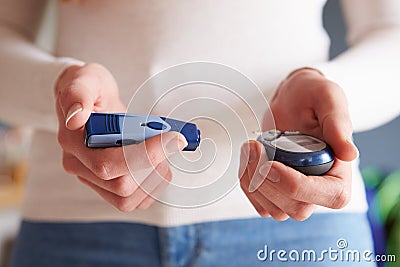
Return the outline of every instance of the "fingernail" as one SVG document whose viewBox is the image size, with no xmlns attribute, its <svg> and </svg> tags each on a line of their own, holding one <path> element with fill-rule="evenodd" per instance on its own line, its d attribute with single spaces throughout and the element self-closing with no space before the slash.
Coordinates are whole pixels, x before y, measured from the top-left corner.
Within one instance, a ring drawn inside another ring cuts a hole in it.
<svg viewBox="0 0 400 267">
<path fill-rule="evenodd" d="M 74 103 L 70 108 L 66 116 L 66 119 L 65 124 L 68 128 L 68 124 L 71 119 L 77 114 L 82 111 L 83 111 L 83 108 L 81 104 L 79 103 Z"/>
<path fill-rule="evenodd" d="M 250 163 L 254 163 L 252 162 L 256 161 L 257 157 L 257 152 L 254 146 L 254 144 L 250 143 L 249 146 L 249 157 L 248 162 Z"/>
<path fill-rule="evenodd" d="M 357 147 L 354 143 L 352 139 L 346 139 L 346 142 L 352 145 L 356 151 L 357 155 L 356 158 L 360 157 L 359 156 L 359 151 Z"/>
<path fill-rule="evenodd" d="M 249 185 L 249 192 L 251 193 L 255 191 L 260 187 L 264 180 L 264 177 L 263 177 L 259 175 L 254 175 Z"/>
<path fill-rule="evenodd" d="M 180 135 L 175 135 L 169 140 L 165 140 L 166 143 L 165 148 L 165 152 L 167 156 L 171 156 L 171 155 L 175 154 L 185 148 L 188 144 L 186 140 L 183 136 L 179 134 Z"/>
<path fill-rule="evenodd" d="M 245 162 L 247 164 L 249 160 L 249 159 L 250 144 L 246 143 L 242 145 L 241 150 L 240 158 L 241 162 Z"/>
<path fill-rule="evenodd" d="M 280 175 L 278 171 L 274 168 L 271 162 L 266 162 L 259 168 L 259 172 L 261 176 L 266 178 L 272 182 L 276 183 L 280 181 Z"/>
</svg>

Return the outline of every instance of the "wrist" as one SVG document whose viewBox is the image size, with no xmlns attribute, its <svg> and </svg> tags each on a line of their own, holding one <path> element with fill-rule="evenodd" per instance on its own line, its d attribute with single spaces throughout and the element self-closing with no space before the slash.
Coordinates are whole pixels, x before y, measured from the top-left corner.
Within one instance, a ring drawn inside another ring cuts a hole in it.
<svg viewBox="0 0 400 267">
<path fill-rule="evenodd" d="M 306 80 L 310 80 L 311 77 L 313 79 L 311 80 L 320 79 L 326 79 L 325 75 L 319 70 L 315 68 L 309 67 L 303 67 L 294 70 L 288 74 L 286 78 L 280 83 L 271 101 L 272 102 L 274 101 L 282 89 L 283 88 L 293 87 L 289 85 L 294 84 L 302 83 Z M 302 88 L 308 88 L 308 86 L 304 87 L 299 87 Z M 298 88 L 297 85 L 296 88 Z"/>
</svg>

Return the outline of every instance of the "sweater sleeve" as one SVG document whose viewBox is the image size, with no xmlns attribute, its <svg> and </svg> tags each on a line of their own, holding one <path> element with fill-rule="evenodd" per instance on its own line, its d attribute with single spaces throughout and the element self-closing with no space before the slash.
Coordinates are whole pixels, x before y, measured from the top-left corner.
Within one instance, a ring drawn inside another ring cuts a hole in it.
<svg viewBox="0 0 400 267">
<path fill-rule="evenodd" d="M 0 0 L 0 113 L 0 120 L 11 125 L 21 125 L 33 127 L 39 129 L 54 131 L 57 129 L 57 121 L 55 110 L 53 88 L 56 80 L 66 67 L 76 64 L 83 64 L 81 61 L 70 58 L 57 58 L 35 46 L 34 42 L 41 20 L 46 3 L 46 0 Z"/>
<path fill-rule="evenodd" d="M 347 38 L 349 49 L 331 61 L 317 64 L 312 66 L 319 69 L 331 79 L 339 84 L 346 92 L 349 102 L 349 107 L 355 131 L 367 130 L 381 125 L 395 118 L 400 112 L 400 0 L 341 0 L 348 29 Z"/>
</svg>

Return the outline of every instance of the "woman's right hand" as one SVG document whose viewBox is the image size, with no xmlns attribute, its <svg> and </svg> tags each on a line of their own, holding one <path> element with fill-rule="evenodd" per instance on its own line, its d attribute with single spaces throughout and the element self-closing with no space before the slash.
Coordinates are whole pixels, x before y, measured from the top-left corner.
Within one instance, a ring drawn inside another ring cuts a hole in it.
<svg viewBox="0 0 400 267">
<path fill-rule="evenodd" d="M 102 149 L 91 149 L 86 147 L 84 143 L 84 126 L 92 112 L 125 112 L 126 108 L 120 100 L 117 85 L 111 73 L 104 67 L 98 64 L 89 64 L 82 66 L 72 66 L 66 69 L 60 76 L 55 87 L 56 108 L 59 123 L 58 140 L 63 150 L 63 166 L 66 171 L 77 176 L 80 181 L 93 189 L 103 198 L 121 211 L 127 212 L 136 209 L 147 209 L 155 200 L 155 196 L 161 193 L 173 178 L 166 158 L 184 149 L 187 145 L 186 139 L 179 133 L 171 132 L 153 137 L 140 144 L 125 147 L 125 149 L 118 147 Z"/>
</svg>

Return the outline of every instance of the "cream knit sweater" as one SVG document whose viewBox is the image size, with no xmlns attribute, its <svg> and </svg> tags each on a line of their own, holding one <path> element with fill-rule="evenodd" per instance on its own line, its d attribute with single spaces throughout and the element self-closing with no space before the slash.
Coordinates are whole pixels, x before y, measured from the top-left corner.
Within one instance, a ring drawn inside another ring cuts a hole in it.
<svg viewBox="0 0 400 267">
<path fill-rule="evenodd" d="M 272 95 L 278 83 L 293 69 L 304 66 L 315 66 L 344 88 L 349 99 L 350 109 L 355 130 L 366 130 L 387 122 L 399 114 L 400 84 L 400 0 L 342 0 L 348 26 L 348 38 L 351 48 L 333 61 L 328 62 L 329 39 L 322 25 L 322 11 L 326 0 L 242 0 L 230 1 L 192 0 L 188 1 L 170 0 L 161 1 L 151 0 L 95 0 L 58 2 L 58 19 L 56 43 L 54 53 L 50 55 L 33 45 L 46 0 L 0 0 L 0 119 L 12 124 L 33 126 L 36 130 L 33 137 L 31 164 L 23 209 L 23 217 L 34 220 L 65 221 L 132 221 L 167 226 L 226 219 L 258 217 L 257 214 L 238 186 L 221 199 L 209 205 L 196 208 L 180 208 L 157 203 L 145 211 L 134 211 L 127 214 L 119 212 L 82 184 L 74 177 L 64 172 L 61 163 L 61 151 L 56 139 L 57 124 L 52 89 L 58 76 L 68 65 L 86 62 L 97 62 L 107 67 L 114 75 L 119 85 L 122 99 L 128 103 L 135 90 L 150 76 L 172 65 L 194 61 L 211 61 L 231 66 L 251 78 L 264 93 L 267 98 Z M 366 211 L 366 204 L 361 178 L 355 162 L 353 181 L 353 197 L 351 203 L 341 212 Z M 225 157 L 228 150 L 233 154 L 226 168 L 234 180 L 238 167 L 238 147 L 226 148 L 222 140 L 220 159 Z M 207 172 L 204 179 L 211 179 L 219 173 Z M 181 180 L 187 179 L 177 172 L 174 179 Z M 317 212 L 333 212 L 321 207 Z M 153 94 L 149 91 L 149 101 L 154 101 Z"/>
</svg>

